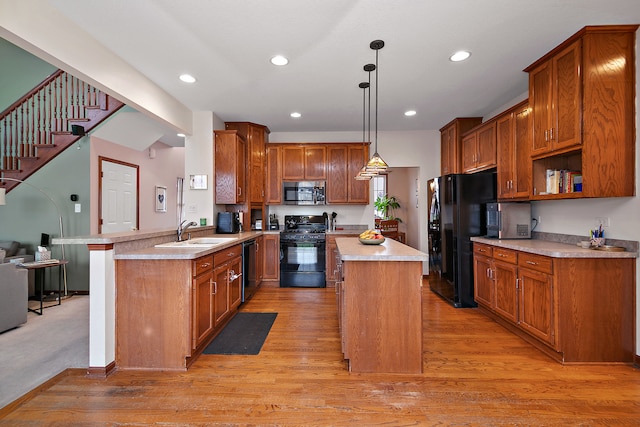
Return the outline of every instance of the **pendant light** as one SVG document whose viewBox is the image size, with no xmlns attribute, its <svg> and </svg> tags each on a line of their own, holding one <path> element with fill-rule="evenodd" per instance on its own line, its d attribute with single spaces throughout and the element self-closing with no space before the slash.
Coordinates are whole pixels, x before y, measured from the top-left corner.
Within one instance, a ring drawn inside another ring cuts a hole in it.
<svg viewBox="0 0 640 427">
<path fill-rule="evenodd" d="M 366 170 L 376 175 L 387 170 L 389 166 L 381 157 L 378 152 L 378 71 L 378 51 L 384 47 L 384 41 L 380 40 L 375 40 L 370 43 L 370 48 L 376 51 L 375 72 L 376 72 L 375 83 L 375 91 L 376 95 L 375 98 L 375 152 L 372 158 L 368 162 L 366 166 Z"/>
<path fill-rule="evenodd" d="M 363 89 L 363 146 L 365 146 L 367 141 L 371 140 L 371 102 L 370 86 L 371 80 L 371 72 L 376 69 L 374 64 L 366 64 L 363 68 L 369 75 L 368 82 L 360 82 L 359 87 Z M 359 171 L 355 178 L 357 180 L 369 180 L 377 174 L 366 171 L 366 162 Z M 368 112 L 368 140 L 365 133 L 367 120 L 366 119 L 366 97 L 368 91 L 369 98 L 368 105 L 369 105 Z"/>
</svg>

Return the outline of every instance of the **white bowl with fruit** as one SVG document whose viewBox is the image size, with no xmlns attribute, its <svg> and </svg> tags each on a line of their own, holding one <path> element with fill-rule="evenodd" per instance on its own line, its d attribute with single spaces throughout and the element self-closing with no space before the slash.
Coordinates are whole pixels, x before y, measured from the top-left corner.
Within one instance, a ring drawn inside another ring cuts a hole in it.
<svg viewBox="0 0 640 427">
<path fill-rule="evenodd" d="M 359 240 L 362 244 L 369 245 L 378 245 L 384 242 L 385 238 L 379 231 L 373 230 L 367 230 L 359 235 Z"/>
</svg>

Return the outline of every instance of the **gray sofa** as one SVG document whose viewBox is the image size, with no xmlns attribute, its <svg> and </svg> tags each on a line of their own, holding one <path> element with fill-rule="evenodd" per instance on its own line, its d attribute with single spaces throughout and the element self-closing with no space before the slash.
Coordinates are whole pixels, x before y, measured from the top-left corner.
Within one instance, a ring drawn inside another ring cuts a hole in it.
<svg viewBox="0 0 640 427">
<path fill-rule="evenodd" d="M 15 241 L 0 241 L 0 264 L 4 263 L 8 263 L 12 261 L 21 259 L 25 262 L 29 262 L 34 260 L 34 255 L 27 254 L 27 248 L 19 242 Z M 35 294 L 35 272 L 31 269 L 28 273 L 28 295 L 31 296 Z"/>
<path fill-rule="evenodd" d="M 17 327 L 27 321 L 28 301 L 28 271 L 22 268 L 18 268 L 14 263 L 1 263 L 0 268 L 0 332 Z"/>
</svg>

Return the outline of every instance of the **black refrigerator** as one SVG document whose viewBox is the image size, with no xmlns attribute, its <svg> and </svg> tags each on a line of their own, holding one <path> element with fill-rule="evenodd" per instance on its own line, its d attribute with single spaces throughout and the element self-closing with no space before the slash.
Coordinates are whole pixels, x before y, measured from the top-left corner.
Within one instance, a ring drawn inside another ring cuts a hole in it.
<svg viewBox="0 0 640 427">
<path fill-rule="evenodd" d="M 429 229 L 436 244 L 430 251 L 430 268 L 429 281 L 431 290 L 439 295 L 457 308 L 477 306 L 474 299 L 473 250 L 470 236 L 486 236 L 486 203 L 496 202 L 496 171 L 468 174 L 453 174 L 434 179 L 435 183 L 430 185 L 438 189 L 438 194 L 432 198 L 431 204 L 438 203 L 437 222 L 432 215 L 434 210 L 430 208 Z"/>
</svg>

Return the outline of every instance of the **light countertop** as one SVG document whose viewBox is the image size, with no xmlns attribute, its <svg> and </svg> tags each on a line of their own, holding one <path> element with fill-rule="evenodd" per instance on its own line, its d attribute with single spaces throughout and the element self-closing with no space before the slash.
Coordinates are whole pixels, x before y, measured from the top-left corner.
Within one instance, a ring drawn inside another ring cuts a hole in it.
<svg viewBox="0 0 640 427">
<path fill-rule="evenodd" d="M 617 252 L 589 249 L 584 249 L 574 244 L 563 243 L 545 240 L 531 239 L 516 239 L 512 240 L 481 237 L 471 237 L 471 241 L 499 247 L 509 249 L 557 258 L 637 258 L 637 252 L 626 251 L 622 252 Z"/>
<path fill-rule="evenodd" d="M 357 237 L 337 237 L 336 242 L 342 261 L 427 261 L 427 254 L 401 243 L 391 239 L 386 239 L 381 245 L 366 245 L 361 243 Z"/>
</svg>

